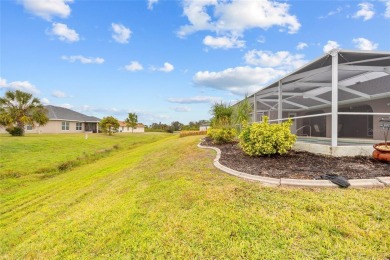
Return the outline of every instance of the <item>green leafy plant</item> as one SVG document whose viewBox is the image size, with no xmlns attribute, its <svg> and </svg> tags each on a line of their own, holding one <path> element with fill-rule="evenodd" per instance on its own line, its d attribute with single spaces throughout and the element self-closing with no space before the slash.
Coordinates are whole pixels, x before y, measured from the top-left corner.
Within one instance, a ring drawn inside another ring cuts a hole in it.
<svg viewBox="0 0 390 260">
<path fill-rule="evenodd" d="M 287 121 L 280 124 L 269 124 L 268 117 L 264 115 L 262 123 L 254 123 L 251 125 L 245 127 L 239 136 L 240 145 L 244 152 L 251 156 L 257 156 L 279 154 L 284 154 L 289 151 L 296 140 L 296 135 L 291 134 L 290 127 L 292 124 L 292 120 L 290 119 Z"/>
<path fill-rule="evenodd" d="M 33 95 L 19 90 L 14 91 L 7 91 L 4 97 L 0 97 L 0 126 L 8 127 L 12 132 L 8 131 L 11 135 L 16 136 L 24 136 L 24 129 L 25 125 L 29 124 L 33 126 L 37 123 L 40 125 L 45 125 L 49 120 L 46 114 L 47 112 L 45 108 L 42 104 L 38 98 L 33 97 Z"/>
<path fill-rule="evenodd" d="M 213 139 L 214 143 L 219 144 L 235 142 L 237 135 L 237 131 L 233 128 L 226 128 L 218 129 L 212 128 L 207 131 L 207 136 Z"/>
<path fill-rule="evenodd" d="M 17 127 L 10 127 L 6 128 L 6 131 L 13 136 L 23 136 L 24 132 L 23 128 Z"/>
<path fill-rule="evenodd" d="M 212 106 L 211 110 L 211 114 L 213 115 L 211 122 L 212 127 L 217 128 L 221 128 L 229 126 L 233 125 L 232 124 L 232 118 L 234 110 L 234 108 L 227 104 L 220 102 L 222 103 L 216 103 Z"/>
<path fill-rule="evenodd" d="M 133 133 L 133 131 L 136 127 L 138 122 L 138 117 L 136 113 L 128 113 L 128 118 L 125 119 L 125 122 L 128 127 L 131 127 L 132 131 Z"/>
<path fill-rule="evenodd" d="M 107 134 L 112 135 L 113 133 L 114 132 L 118 130 L 119 126 L 119 121 L 115 118 L 111 116 L 107 116 L 109 117 L 104 117 L 99 123 L 99 128 L 105 133 L 109 133 Z"/>
<path fill-rule="evenodd" d="M 236 124 L 240 124 L 240 125 L 244 124 L 249 121 L 249 113 L 253 112 L 252 111 L 252 109 L 247 96 L 246 96 L 244 100 L 235 105 L 234 110 L 233 116 L 233 120 Z"/>
</svg>

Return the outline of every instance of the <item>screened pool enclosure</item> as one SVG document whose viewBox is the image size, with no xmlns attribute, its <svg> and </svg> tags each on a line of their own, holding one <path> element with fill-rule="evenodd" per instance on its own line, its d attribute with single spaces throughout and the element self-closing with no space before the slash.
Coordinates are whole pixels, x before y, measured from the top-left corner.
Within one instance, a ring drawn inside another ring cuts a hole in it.
<svg viewBox="0 0 390 260">
<path fill-rule="evenodd" d="M 379 120 L 384 117 L 390 117 L 390 52 L 362 51 L 351 51 L 335 49 L 328 53 L 248 97 L 252 107 L 251 118 L 253 122 L 261 121 L 264 114 L 270 118 L 270 122 L 275 123 L 281 122 L 290 118 L 295 118 L 291 131 L 299 136 L 329 138 L 332 146 L 338 146 L 338 138 L 353 138 L 377 140 L 383 139 L 383 132 L 380 127 Z"/>
</svg>

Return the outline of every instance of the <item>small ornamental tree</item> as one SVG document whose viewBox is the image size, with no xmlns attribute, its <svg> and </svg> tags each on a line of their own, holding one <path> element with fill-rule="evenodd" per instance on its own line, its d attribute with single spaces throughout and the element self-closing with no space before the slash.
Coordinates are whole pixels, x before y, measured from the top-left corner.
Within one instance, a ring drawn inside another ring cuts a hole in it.
<svg viewBox="0 0 390 260">
<path fill-rule="evenodd" d="M 229 104 L 225 104 L 221 102 L 222 103 L 216 103 L 212 106 L 211 111 L 210 111 L 213 116 L 212 120 L 211 121 L 212 127 L 216 128 L 220 128 L 231 127 L 232 125 L 232 120 L 234 109 Z"/>
<path fill-rule="evenodd" d="M 138 120 L 138 115 L 137 117 L 136 113 L 129 113 L 128 116 L 129 117 L 125 119 L 125 122 L 128 127 L 131 127 L 133 133 L 134 128 L 137 126 Z"/>
<path fill-rule="evenodd" d="M 267 116 L 264 116 L 262 123 L 254 123 L 251 125 L 245 127 L 239 136 L 240 145 L 244 152 L 251 156 L 260 156 L 278 154 L 284 154 L 288 152 L 292 147 L 296 140 L 296 135 L 291 134 L 290 127 L 293 124 L 291 119 L 280 124 L 269 124 Z"/>
<path fill-rule="evenodd" d="M 43 105 L 38 98 L 33 97 L 33 95 L 19 90 L 14 91 L 6 91 L 5 96 L 0 98 L 0 125 L 5 127 L 10 134 L 14 135 L 23 136 L 24 134 L 24 126 L 29 125 L 35 126 L 35 124 L 44 125 L 48 122 L 48 118 L 46 114 L 46 109 Z"/>
<path fill-rule="evenodd" d="M 247 96 L 246 96 L 244 100 L 237 104 L 234 108 L 233 119 L 236 124 L 240 124 L 241 125 L 245 124 L 250 120 L 249 115 L 252 111 L 252 109 Z"/>
<path fill-rule="evenodd" d="M 99 123 L 99 128 L 103 131 L 101 132 L 107 133 L 110 135 L 114 134 L 112 133 L 118 130 L 119 126 L 119 121 L 115 118 L 111 116 L 107 116 L 109 117 L 104 117 Z"/>
</svg>

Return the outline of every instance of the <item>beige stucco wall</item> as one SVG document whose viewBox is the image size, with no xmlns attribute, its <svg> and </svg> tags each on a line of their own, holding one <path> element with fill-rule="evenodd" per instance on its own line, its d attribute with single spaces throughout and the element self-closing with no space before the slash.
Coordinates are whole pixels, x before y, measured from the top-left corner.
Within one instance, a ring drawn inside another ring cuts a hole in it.
<svg viewBox="0 0 390 260">
<path fill-rule="evenodd" d="M 32 133 L 36 134 L 37 133 L 83 133 L 85 130 L 85 123 L 81 121 L 82 125 L 82 130 L 76 130 L 76 123 L 78 122 L 72 121 L 68 121 L 69 123 L 69 130 L 62 130 L 62 121 L 55 121 L 51 120 L 44 126 L 36 126 L 31 130 L 25 130 L 26 135 L 27 134 Z M 4 127 L 0 127 L 0 133 L 7 133 Z"/>
<path fill-rule="evenodd" d="M 139 126 L 133 129 L 133 132 L 132 129 L 133 128 L 125 126 L 123 127 L 119 127 L 118 131 L 120 132 L 127 133 L 131 132 L 135 133 L 139 133 L 144 132 L 144 127 L 141 127 Z"/>
<path fill-rule="evenodd" d="M 26 130 L 26 133 L 83 133 L 85 129 L 84 128 L 85 126 L 83 122 L 82 124 L 82 130 L 76 130 L 76 124 L 77 122 L 68 121 L 69 123 L 69 130 L 62 130 L 62 121 L 50 121 L 44 126 L 38 126 L 33 128 L 33 130 Z"/>
</svg>

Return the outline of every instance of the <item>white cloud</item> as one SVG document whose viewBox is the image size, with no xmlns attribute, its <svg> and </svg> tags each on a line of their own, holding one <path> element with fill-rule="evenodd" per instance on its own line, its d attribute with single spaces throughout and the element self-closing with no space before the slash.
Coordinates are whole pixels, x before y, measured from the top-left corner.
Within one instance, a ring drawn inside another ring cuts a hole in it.
<svg viewBox="0 0 390 260">
<path fill-rule="evenodd" d="M 385 4 L 386 8 L 384 15 L 385 18 L 390 18 L 390 0 L 380 0 Z"/>
<path fill-rule="evenodd" d="M 73 0 L 20 0 L 23 5 L 26 11 L 42 18 L 49 21 L 53 18 L 51 17 L 57 16 L 62 18 L 66 18 L 70 15 L 71 11 L 70 7 L 69 7 L 68 3 L 73 3 Z"/>
<path fill-rule="evenodd" d="M 203 103 L 213 103 L 222 101 L 222 98 L 218 97 L 208 96 L 193 96 L 195 97 L 183 98 L 168 98 L 167 100 L 172 103 L 188 104 Z"/>
<path fill-rule="evenodd" d="M 70 109 L 74 108 L 74 106 L 70 104 L 66 103 L 58 105 L 59 106 L 65 108 Z"/>
<path fill-rule="evenodd" d="M 65 98 L 69 97 L 67 94 L 61 91 L 55 90 L 57 91 L 54 91 L 52 92 L 52 96 L 59 98 Z"/>
<path fill-rule="evenodd" d="M 49 32 L 49 34 L 57 36 L 61 41 L 70 42 L 76 42 L 80 40 L 78 33 L 74 30 L 69 28 L 68 27 L 66 24 L 58 23 L 54 23 L 52 24 L 52 28 Z"/>
<path fill-rule="evenodd" d="M 283 70 L 287 71 L 291 71 L 304 65 L 308 61 L 304 59 L 304 55 L 298 54 L 291 54 L 287 51 L 281 51 L 274 53 L 270 51 L 254 50 L 250 50 L 252 51 L 247 52 L 244 57 L 247 64 L 266 67 L 276 67 Z"/>
<path fill-rule="evenodd" d="M 99 57 L 95 58 L 91 57 L 85 57 L 81 55 L 76 55 L 72 56 L 62 56 L 61 59 L 66 60 L 70 62 L 80 61 L 83 64 L 100 64 L 104 63 L 105 60 L 104 59 Z"/>
<path fill-rule="evenodd" d="M 239 95 L 252 93 L 262 88 L 265 84 L 270 82 L 270 81 L 285 75 L 286 71 L 270 68 L 250 67 L 246 66 L 242 67 L 229 68 L 225 70 L 217 72 L 201 71 L 197 72 L 193 78 L 194 83 L 199 86 L 203 86 L 220 90 L 225 90 L 229 91 L 234 94 L 239 94 Z"/>
<path fill-rule="evenodd" d="M 360 10 L 355 13 L 354 18 L 358 18 L 362 17 L 364 21 L 370 20 L 374 15 L 375 13 L 373 9 L 373 4 L 366 2 L 362 2 L 364 3 L 359 3 L 358 5 L 360 8 Z"/>
<path fill-rule="evenodd" d="M 297 50 L 301 50 L 309 46 L 308 45 L 308 44 L 303 42 L 299 42 L 296 48 Z"/>
<path fill-rule="evenodd" d="M 27 81 L 14 81 L 9 83 L 8 84 L 6 79 L 0 77 L 0 89 L 3 88 L 9 90 L 18 90 L 26 92 L 33 94 L 35 94 L 39 93 L 39 91 L 34 85 Z"/>
<path fill-rule="evenodd" d="M 157 4 L 159 0 L 148 0 L 148 9 L 151 10 L 153 9 L 153 5 Z"/>
<path fill-rule="evenodd" d="M 340 45 L 335 41 L 333 41 L 329 40 L 325 46 L 323 48 L 323 52 L 328 53 L 333 49 L 336 49 L 340 47 Z"/>
<path fill-rule="evenodd" d="M 171 107 L 171 109 L 177 112 L 190 112 L 191 110 L 191 108 L 186 106 L 181 106 L 177 107 Z"/>
<path fill-rule="evenodd" d="M 341 12 L 343 9 L 342 7 L 337 7 L 336 9 L 331 11 L 326 14 L 328 15 L 323 16 L 318 17 L 321 19 L 322 19 L 335 15 Z"/>
<path fill-rule="evenodd" d="M 135 71 L 139 71 L 143 70 L 143 66 L 137 61 L 131 61 L 131 63 L 125 66 L 125 70 L 134 72 Z"/>
<path fill-rule="evenodd" d="M 170 72 L 174 70 L 174 66 L 171 64 L 167 62 L 165 62 L 163 67 L 157 68 L 153 67 L 152 65 L 151 70 L 155 71 Z"/>
<path fill-rule="evenodd" d="M 379 44 L 370 41 L 370 40 L 363 38 L 354 38 L 353 41 L 356 44 L 355 47 L 361 50 L 373 50 L 377 49 L 378 45 Z"/>
<path fill-rule="evenodd" d="M 5 87 L 7 86 L 7 82 L 6 79 L 0 77 L 0 88 Z"/>
<path fill-rule="evenodd" d="M 49 105 L 50 103 L 49 99 L 45 98 L 43 98 L 41 99 L 40 100 L 43 105 Z"/>
<path fill-rule="evenodd" d="M 128 28 L 121 24 L 111 23 L 113 32 L 112 37 L 116 42 L 123 44 L 128 43 L 128 41 L 132 33 L 132 31 Z"/>
<path fill-rule="evenodd" d="M 215 49 L 220 48 L 224 49 L 237 48 L 241 48 L 245 47 L 245 41 L 241 40 L 240 40 L 236 37 L 229 37 L 225 36 L 221 37 L 215 37 L 207 35 L 203 40 L 203 44 L 205 44 L 205 45 Z"/>
<path fill-rule="evenodd" d="M 289 5 L 286 3 L 280 3 L 275 1 L 265 0 L 254 0 L 250 1 L 244 0 L 225 1 L 219 0 L 185 0 L 183 9 L 184 15 L 189 19 L 189 24 L 180 27 L 178 34 L 179 37 L 184 37 L 190 34 L 198 31 L 207 30 L 222 34 L 227 33 L 231 35 L 241 35 L 245 30 L 255 28 L 267 29 L 273 26 L 279 26 L 283 28 L 287 28 L 289 33 L 296 33 L 301 26 L 296 17 L 289 14 Z M 207 10 L 214 10 L 212 14 Z"/>
</svg>

